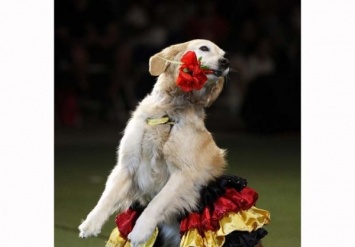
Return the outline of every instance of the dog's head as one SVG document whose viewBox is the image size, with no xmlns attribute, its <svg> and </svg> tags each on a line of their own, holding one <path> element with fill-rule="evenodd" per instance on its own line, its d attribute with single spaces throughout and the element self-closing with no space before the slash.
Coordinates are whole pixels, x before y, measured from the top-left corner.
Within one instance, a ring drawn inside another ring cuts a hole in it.
<svg viewBox="0 0 355 247">
<path fill-rule="evenodd" d="M 197 57 L 201 58 L 201 65 L 208 67 L 213 73 L 207 75 L 207 81 L 199 92 L 193 92 L 193 94 L 201 98 L 207 96 L 206 106 L 208 106 L 217 98 L 223 87 L 224 77 L 229 73 L 229 60 L 224 57 L 225 52 L 212 42 L 207 40 L 198 39 L 179 44 L 173 45 L 164 49 L 160 52 L 152 56 L 149 61 L 149 73 L 154 76 L 164 75 L 172 77 L 174 79 L 168 81 L 169 85 L 165 85 L 171 89 L 176 87 L 175 80 L 178 74 L 178 69 L 180 65 L 169 61 L 180 61 L 182 56 L 189 51 L 195 52 Z"/>
</svg>

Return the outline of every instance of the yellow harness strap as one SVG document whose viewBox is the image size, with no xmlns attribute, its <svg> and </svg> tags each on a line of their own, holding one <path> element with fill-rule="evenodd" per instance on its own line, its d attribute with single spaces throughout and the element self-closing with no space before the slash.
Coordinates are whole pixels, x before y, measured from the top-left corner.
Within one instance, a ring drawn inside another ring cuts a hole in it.
<svg viewBox="0 0 355 247">
<path fill-rule="evenodd" d="M 165 124 L 174 125 L 175 123 L 174 121 L 170 121 L 172 120 L 167 116 L 165 116 L 161 118 L 149 118 L 146 120 L 148 125 L 154 126 L 156 125 Z"/>
</svg>

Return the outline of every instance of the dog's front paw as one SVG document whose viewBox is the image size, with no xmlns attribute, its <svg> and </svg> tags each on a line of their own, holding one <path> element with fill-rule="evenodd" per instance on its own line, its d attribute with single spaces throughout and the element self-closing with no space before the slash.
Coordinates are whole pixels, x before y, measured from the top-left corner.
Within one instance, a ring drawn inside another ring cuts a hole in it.
<svg viewBox="0 0 355 247">
<path fill-rule="evenodd" d="M 96 224 L 91 220 L 86 219 L 78 228 L 80 230 L 79 237 L 84 238 L 86 238 L 90 236 L 97 236 L 101 231 L 101 226 L 100 224 Z"/>
<path fill-rule="evenodd" d="M 156 222 L 153 220 L 149 219 L 145 219 L 140 217 L 137 221 L 132 231 L 128 236 L 128 239 L 130 239 L 131 244 L 133 247 L 137 247 L 141 244 L 145 243 L 150 238 L 154 231 L 156 226 Z"/>
</svg>

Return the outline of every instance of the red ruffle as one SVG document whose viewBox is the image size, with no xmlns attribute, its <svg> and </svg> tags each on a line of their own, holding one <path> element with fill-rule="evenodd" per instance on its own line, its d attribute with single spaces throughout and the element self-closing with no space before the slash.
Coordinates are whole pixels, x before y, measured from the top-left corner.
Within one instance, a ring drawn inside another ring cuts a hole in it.
<svg viewBox="0 0 355 247">
<path fill-rule="evenodd" d="M 127 238 L 128 234 L 132 231 L 136 221 L 138 218 L 140 214 L 140 213 L 136 211 L 129 208 L 125 211 L 117 215 L 115 221 L 120 233 L 121 233 L 122 237 Z"/>
<path fill-rule="evenodd" d="M 205 207 L 201 213 L 193 212 L 188 215 L 181 221 L 180 226 L 180 231 L 181 235 L 190 230 L 197 228 L 202 236 L 204 232 L 209 230 L 216 231 L 220 228 L 219 221 L 223 216 L 230 212 L 234 212 L 236 213 L 242 210 L 246 210 L 254 206 L 258 198 L 258 195 L 256 191 L 248 187 L 246 187 L 239 192 L 232 188 L 227 188 L 225 194 L 218 198 L 213 204 L 213 206 Z"/>
<path fill-rule="evenodd" d="M 201 213 L 197 212 L 193 212 L 187 215 L 180 223 L 180 232 L 182 235 L 186 232 L 192 229 L 198 229 L 201 235 L 207 230 L 216 231 L 220 228 L 219 220 L 229 212 L 237 212 L 241 210 L 246 210 L 254 206 L 258 198 L 257 192 L 249 187 L 246 187 L 239 192 L 232 188 L 227 188 L 225 193 L 216 200 L 213 204 L 213 206 L 205 207 Z M 123 238 L 127 238 L 128 234 L 132 231 L 136 221 L 141 213 L 130 208 L 116 216 L 116 224 Z"/>
<path fill-rule="evenodd" d="M 244 189 L 239 192 L 238 193 L 235 189 L 229 188 L 227 188 L 224 197 L 228 198 L 231 201 L 237 204 L 238 208 L 238 210 L 246 210 L 255 205 L 255 203 L 258 199 L 258 195 L 256 191 L 251 188 L 247 187 L 244 188 Z"/>
<path fill-rule="evenodd" d="M 188 229 L 195 228 L 199 229 L 201 225 L 201 223 L 200 214 L 196 212 L 195 213 L 191 213 L 186 216 L 188 217 L 186 217 L 181 221 L 180 226 L 180 233 L 183 233 L 187 231 Z"/>
</svg>

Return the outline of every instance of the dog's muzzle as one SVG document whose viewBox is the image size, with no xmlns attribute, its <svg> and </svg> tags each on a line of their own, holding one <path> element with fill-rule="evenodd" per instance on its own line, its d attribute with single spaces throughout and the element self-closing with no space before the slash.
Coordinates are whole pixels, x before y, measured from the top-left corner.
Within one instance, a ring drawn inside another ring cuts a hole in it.
<svg viewBox="0 0 355 247">
<path fill-rule="evenodd" d="M 226 58 L 221 58 L 218 60 L 219 66 L 222 70 L 228 69 L 227 68 L 229 67 L 230 63 L 228 59 Z"/>
<path fill-rule="evenodd" d="M 219 70 L 211 70 L 213 71 L 213 75 L 215 75 L 217 77 L 221 77 L 223 74 L 229 67 L 230 62 L 229 61 L 227 58 L 221 58 L 218 60 Z"/>
</svg>

